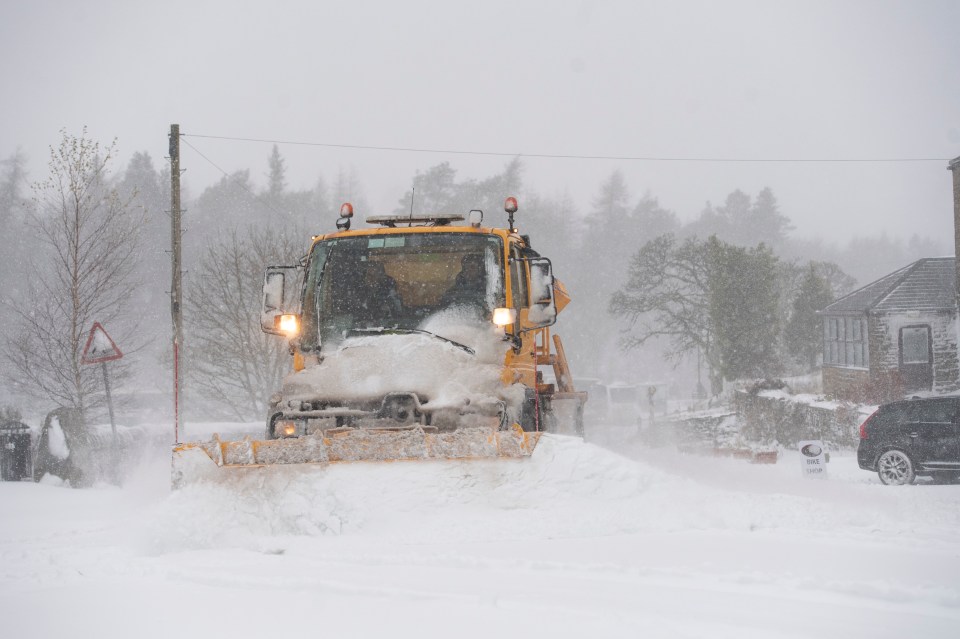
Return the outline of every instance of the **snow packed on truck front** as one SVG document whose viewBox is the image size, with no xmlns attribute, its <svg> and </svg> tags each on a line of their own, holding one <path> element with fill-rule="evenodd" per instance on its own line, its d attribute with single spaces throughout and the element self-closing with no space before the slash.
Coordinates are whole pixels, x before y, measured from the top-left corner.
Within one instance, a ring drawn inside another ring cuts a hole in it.
<svg viewBox="0 0 960 639">
<path fill-rule="evenodd" d="M 340 236 L 316 243 L 307 265 L 302 304 L 302 332 L 293 347 L 303 354 L 304 368 L 286 377 L 281 392 L 274 396 L 268 423 L 268 437 L 294 437 L 339 427 L 420 425 L 443 430 L 474 424 L 500 426 L 513 405 L 523 400 L 523 388 L 505 387 L 501 381 L 505 355 L 509 344 L 491 320 L 493 309 L 504 306 L 503 243 L 497 235 L 467 232 L 409 233 Z"/>
</svg>

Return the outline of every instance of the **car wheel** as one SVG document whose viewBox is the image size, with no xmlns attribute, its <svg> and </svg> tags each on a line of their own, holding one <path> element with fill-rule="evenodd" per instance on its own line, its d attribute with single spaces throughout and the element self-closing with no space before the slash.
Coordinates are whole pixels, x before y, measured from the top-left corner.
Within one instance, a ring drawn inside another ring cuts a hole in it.
<svg viewBox="0 0 960 639">
<path fill-rule="evenodd" d="M 915 471 L 911 460 L 905 452 L 895 449 L 884 452 L 879 458 L 877 462 L 878 474 L 881 482 L 887 485 L 897 485 L 912 484 L 916 477 Z"/>
</svg>

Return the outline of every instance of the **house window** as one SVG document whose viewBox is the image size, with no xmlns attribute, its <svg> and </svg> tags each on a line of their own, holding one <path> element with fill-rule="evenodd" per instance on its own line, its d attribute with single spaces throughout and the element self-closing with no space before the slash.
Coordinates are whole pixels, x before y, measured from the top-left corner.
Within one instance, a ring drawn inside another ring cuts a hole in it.
<svg viewBox="0 0 960 639">
<path fill-rule="evenodd" d="M 868 351 L 866 317 L 825 317 L 824 322 L 824 365 L 851 368 L 868 368 Z"/>
</svg>

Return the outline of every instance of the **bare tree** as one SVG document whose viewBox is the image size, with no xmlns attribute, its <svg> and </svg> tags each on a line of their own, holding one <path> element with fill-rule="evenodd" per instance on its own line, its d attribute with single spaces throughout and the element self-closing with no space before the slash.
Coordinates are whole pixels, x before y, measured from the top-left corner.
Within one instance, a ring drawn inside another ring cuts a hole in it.
<svg viewBox="0 0 960 639">
<path fill-rule="evenodd" d="M 249 228 L 245 233 L 234 231 L 209 246 L 201 260 L 199 269 L 193 272 L 186 290 L 187 347 L 189 352 L 188 380 L 200 395 L 238 419 L 260 418 L 265 415 L 270 394 L 277 390 L 291 363 L 286 342 L 280 337 L 264 334 L 260 328 L 259 319 L 264 269 L 270 265 L 295 263 L 303 250 L 303 234 L 279 232 L 275 230 L 259 231 Z"/>
<path fill-rule="evenodd" d="M 721 363 L 715 345 L 716 339 L 710 320 L 709 261 L 705 243 L 692 237 L 680 242 L 673 234 L 665 234 L 645 243 L 632 259 L 627 283 L 611 297 L 608 311 L 626 321 L 628 327 L 622 334 L 621 343 L 625 351 L 640 347 L 649 341 L 666 340 L 667 346 L 663 356 L 678 363 L 686 353 L 699 352 L 710 369 L 713 394 L 719 393 Z"/>
<path fill-rule="evenodd" d="M 18 320 L 17 331 L 2 342 L 2 353 L 10 364 L 3 371 L 13 386 L 35 397 L 46 398 L 85 414 L 102 400 L 96 368 L 81 365 L 82 348 L 93 322 L 98 321 L 109 327 L 119 343 L 129 343 L 136 329 L 129 302 L 137 284 L 131 276 L 138 249 L 137 233 L 142 216 L 109 185 L 109 166 L 115 152 L 115 142 L 102 150 L 99 144 L 87 138 L 86 127 L 79 138 L 64 131 L 58 148 L 50 147 L 49 177 L 33 185 L 35 210 L 31 226 L 39 245 L 28 261 L 28 279 L 18 300 L 11 305 Z"/>
</svg>

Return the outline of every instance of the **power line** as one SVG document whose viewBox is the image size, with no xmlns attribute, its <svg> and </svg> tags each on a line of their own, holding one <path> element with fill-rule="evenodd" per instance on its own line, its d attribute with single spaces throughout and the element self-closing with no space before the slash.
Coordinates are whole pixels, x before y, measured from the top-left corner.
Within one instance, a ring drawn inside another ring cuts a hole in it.
<svg viewBox="0 0 960 639">
<path fill-rule="evenodd" d="M 224 176 L 229 178 L 229 174 L 223 169 L 186 140 L 182 141 L 188 146 L 202 158 L 215 168 L 221 172 Z M 187 137 L 186 134 L 181 134 L 181 137 Z"/>
<path fill-rule="evenodd" d="M 628 156 L 531 153 L 402 147 L 342 144 L 302 141 L 252 138 L 198 134 L 181 134 L 188 137 L 248 142 L 360 150 L 463 155 L 557 159 L 604 160 L 615 161 L 730 163 L 888 163 L 933 162 L 948 161 L 952 158 L 757 158 Z"/>
<path fill-rule="evenodd" d="M 187 141 L 183 139 L 183 143 L 189 147 L 202 158 L 219 171 L 229 180 L 233 180 L 233 182 L 251 195 L 252 197 L 257 198 L 257 194 L 252 191 L 247 185 L 237 179 L 232 178 L 227 172 Z M 268 201 L 264 203 L 274 213 L 278 215 L 282 215 L 282 212 L 278 210 Z M 180 137 L 186 137 L 183 133 Z M 204 137 L 202 136 L 193 136 L 196 137 Z"/>
</svg>

